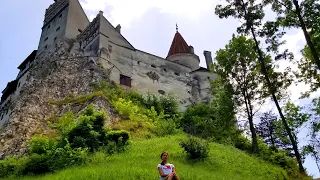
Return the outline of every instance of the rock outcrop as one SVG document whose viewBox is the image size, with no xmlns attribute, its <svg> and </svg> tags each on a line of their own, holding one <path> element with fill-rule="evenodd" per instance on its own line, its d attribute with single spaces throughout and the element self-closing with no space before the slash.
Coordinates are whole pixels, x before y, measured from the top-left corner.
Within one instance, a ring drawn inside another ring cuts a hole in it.
<svg viewBox="0 0 320 180">
<path fill-rule="evenodd" d="M 100 97 L 96 97 L 85 103 L 77 106 L 70 104 L 60 106 L 47 103 L 50 99 L 57 100 L 63 99 L 71 95 L 75 96 L 86 95 L 92 92 L 92 84 L 96 83 L 101 80 L 107 80 L 107 76 L 103 70 L 99 65 L 101 59 L 98 57 L 85 57 L 82 52 L 77 50 L 78 44 L 71 40 L 59 40 L 56 44 L 55 48 L 45 51 L 36 58 L 29 70 L 30 74 L 20 94 L 11 104 L 12 113 L 10 117 L 10 121 L 5 128 L 0 131 L 0 156 L 4 157 L 10 154 L 14 154 L 21 155 L 27 153 L 27 143 L 39 129 L 48 130 L 47 119 L 55 115 L 59 116 L 68 110 L 77 113 L 87 106 L 91 103 L 95 104 L 96 109 L 102 109 L 106 111 L 111 119 L 118 119 L 116 114 L 106 99 Z"/>
</svg>

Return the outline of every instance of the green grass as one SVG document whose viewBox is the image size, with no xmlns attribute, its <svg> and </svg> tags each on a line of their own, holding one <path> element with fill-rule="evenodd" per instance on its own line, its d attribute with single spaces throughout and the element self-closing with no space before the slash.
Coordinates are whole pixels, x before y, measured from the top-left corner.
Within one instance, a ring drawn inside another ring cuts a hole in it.
<svg viewBox="0 0 320 180">
<path fill-rule="evenodd" d="M 161 162 L 159 155 L 164 151 L 169 152 L 169 162 L 175 164 L 177 173 L 182 180 L 262 180 L 283 179 L 282 174 L 286 174 L 282 169 L 258 159 L 232 147 L 214 143 L 210 143 L 210 151 L 208 159 L 201 162 L 191 162 L 186 159 L 186 155 L 182 148 L 180 148 L 179 143 L 181 139 L 185 138 L 185 135 L 178 135 L 159 138 L 153 138 L 149 140 L 141 140 L 132 142 L 127 151 L 123 153 L 107 156 L 102 153 L 96 153 L 89 158 L 87 165 L 72 167 L 53 174 L 48 174 L 40 176 L 11 177 L 7 179 L 36 180 L 88 180 L 102 179 L 133 180 L 149 180 L 160 179 L 156 167 Z"/>
</svg>

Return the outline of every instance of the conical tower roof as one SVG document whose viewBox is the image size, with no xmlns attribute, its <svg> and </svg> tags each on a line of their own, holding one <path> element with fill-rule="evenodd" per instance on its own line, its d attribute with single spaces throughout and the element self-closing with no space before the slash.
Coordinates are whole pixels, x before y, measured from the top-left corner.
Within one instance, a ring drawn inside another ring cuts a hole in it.
<svg viewBox="0 0 320 180">
<path fill-rule="evenodd" d="M 172 55 L 174 54 L 181 53 L 190 53 L 189 51 L 189 47 L 188 45 L 180 33 L 178 31 L 176 32 L 171 45 L 170 49 L 168 53 L 167 58 Z"/>
</svg>

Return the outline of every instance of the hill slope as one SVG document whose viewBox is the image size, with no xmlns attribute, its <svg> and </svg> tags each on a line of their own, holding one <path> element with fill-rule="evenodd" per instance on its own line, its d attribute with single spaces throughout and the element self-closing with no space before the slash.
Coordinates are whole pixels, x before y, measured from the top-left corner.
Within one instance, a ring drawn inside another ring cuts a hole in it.
<svg viewBox="0 0 320 180">
<path fill-rule="evenodd" d="M 179 145 L 180 140 L 186 136 L 181 135 L 177 136 L 171 136 L 146 140 L 134 141 L 127 152 L 108 156 L 101 153 L 97 153 L 91 157 L 92 163 L 86 166 L 74 167 L 59 172 L 54 174 L 48 174 L 43 176 L 13 177 L 7 179 L 16 179 L 27 180 L 31 179 L 42 180 L 58 180 L 62 179 L 66 180 L 105 179 L 133 180 L 144 179 L 160 179 L 156 167 L 160 162 L 160 156 L 161 152 L 165 151 L 169 152 L 169 162 L 176 166 L 177 173 L 182 180 L 207 180 L 211 179 L 216 180 L 262 180 L 283 179 L 282 173 L 285 174 L 284 170 L 249 155 L 232 147 L 228 147 L 223 145 L 212 143 L 210 145 L 210 151 L 208 159 L 202 162 L 198 162 L 192 163 L 186 160 L 186 156 L 183 150 Z"/>
</svg>

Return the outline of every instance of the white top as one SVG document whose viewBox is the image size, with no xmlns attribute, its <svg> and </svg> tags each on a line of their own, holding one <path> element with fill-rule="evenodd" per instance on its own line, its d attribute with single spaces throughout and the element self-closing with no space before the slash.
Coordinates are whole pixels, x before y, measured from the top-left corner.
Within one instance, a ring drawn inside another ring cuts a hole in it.
<svg viewBox="0 0 320 180">
<path fill-rule="evenodd" d="M 172 168 L 174 168 L 174 165 L 172 164 L 166 164 L 164 165 L 158 164 L 157 168 L 159 168 L 160 167 L 165 175 L 168 175 L 172 173 Z M 160 180 L 164 180 L 166 178 L 164 177 L 160 177 Z"/>
</svg>

